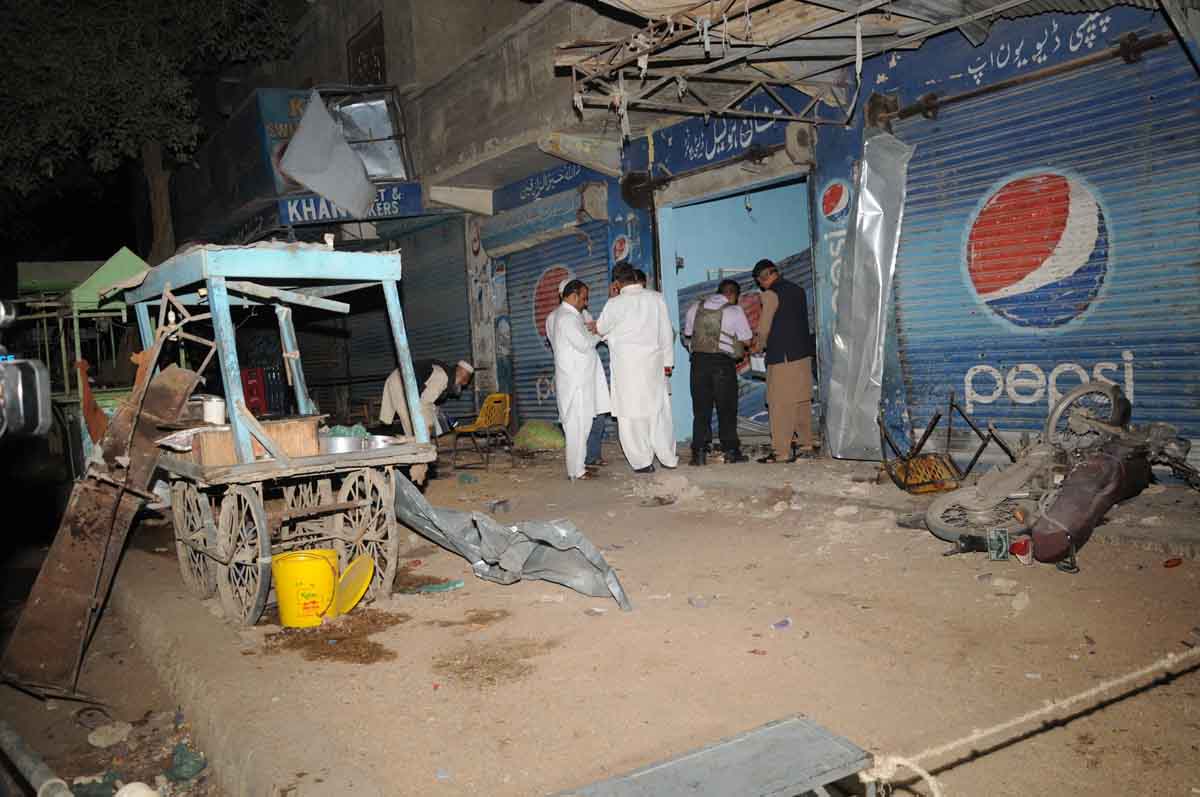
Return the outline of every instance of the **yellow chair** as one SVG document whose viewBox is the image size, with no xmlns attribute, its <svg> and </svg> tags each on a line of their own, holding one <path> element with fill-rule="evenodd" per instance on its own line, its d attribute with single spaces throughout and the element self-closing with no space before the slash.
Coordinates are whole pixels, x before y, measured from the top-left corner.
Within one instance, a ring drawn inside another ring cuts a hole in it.
<svg viewBox="0 0 1200 797">
<path fill-rule="evenodd" d="M 510 394 L 494 393 L 487 396 L 475 421 L 469 424 L 456 426 L 453 430 L 452 468 L 457 469 L 458 442 L 461 435 L 469 438 L 476 453 L 480 457 L 482 466 L 487 469 L 490 465 L 490 454 L 493 447 L 499 445 L 506 447 L 515 465 L 515 455 L 513 451 L 513 441 L 508 429 L 511 403 Z"/>
</svg>

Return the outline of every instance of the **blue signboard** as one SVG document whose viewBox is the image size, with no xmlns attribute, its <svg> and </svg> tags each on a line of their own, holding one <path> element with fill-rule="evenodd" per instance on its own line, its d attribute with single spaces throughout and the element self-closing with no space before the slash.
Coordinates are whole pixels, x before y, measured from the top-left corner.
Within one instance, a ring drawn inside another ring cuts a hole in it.
<svg viewBox="0 0 1200 797">
<path fill-rule="evenodd" d="M 695 117 L 652 133 L 653 146 L 643 137 L 628 144 L 623 155 L 623 166 L 626 171 L 649 171 L 657 178 L 678 176 L 740 157 L 753 150 L 762 150 L 784 146 L 787 122 L 783 120 L 732 118 L 714 116 L 707 118 Z M 760 89 L 738 105 L 740 110 L 778 116 L 785 112 L 776 101 Z M 781 87 L 780 94 L 795 107 L 803 107 L 808 99 L 794 90 Z"/>
<path fill-rule="evenodd" d="M 379 183 L 375 202 L 364 219 L 355 219 L 350 213 L 317 194 L 307 194 L 282 197 L 278 201 L 278 217 L 280 226 L 296 226 L 348 221 L 418 216 L 424 214 L 421 184 L 416 182 Z"/>
</svg>

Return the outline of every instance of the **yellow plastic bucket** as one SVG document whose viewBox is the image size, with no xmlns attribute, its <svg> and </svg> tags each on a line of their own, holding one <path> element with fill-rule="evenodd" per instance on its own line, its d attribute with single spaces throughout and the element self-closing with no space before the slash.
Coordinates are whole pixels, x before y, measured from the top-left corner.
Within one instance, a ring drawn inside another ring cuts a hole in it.
<svg viewBox="0 0 1200 797">
<path fill-rule="evenodd" d="M 336 551 L 329 549 L 312 549 L 279 554 L 272 557 L 272 573 L 276 592 L 281 624 L 287 627 L 312 627 L 320 625 L 323 617 L 337 616 L 334 604 L 338 581 L 338 559 Z"/>
</svg>

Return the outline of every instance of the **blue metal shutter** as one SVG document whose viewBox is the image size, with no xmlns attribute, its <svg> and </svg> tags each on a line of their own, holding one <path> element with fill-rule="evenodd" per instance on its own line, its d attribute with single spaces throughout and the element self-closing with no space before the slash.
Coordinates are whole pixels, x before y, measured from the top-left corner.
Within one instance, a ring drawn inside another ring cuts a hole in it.
<svg viewBox="0 0 1200 797">
<path fill-rule="evenodd" d="M 1038 430 L 1056 399 L 1082 381 L 1104 378 L 1122 385 L 1133 400 L 1135 422 L 1167 421 L 1193 440 L 1200 437 L 1200 105 L 1200 85 L 1181 47 L 1155 49 L 1134 65 L 1115 59 L 1039 82 L 940 109 L 936 120 L 915 118 L 897 125 L 896 136 L 917 147 L 909 169 L 908 197 L 896 271 L 895 300 L 901 394 L 918 433 L 953 391 L 967 401 L 980 426 L 991 421 L 1004 430 Z"/>
<path fill-rule="evenodd" d="M 608 222 L 598 221 L 582 225 L 570 234 L 510 255 L 508 259 L 508 296 L 512 329 L 513 365 L 517 415 L 521 422 L 537 419 L 559 422 L 554 386 L 554 366 L 553 355 L 540 324 L 547 309 L 557 305 L 557 287 L 561 268 L 587 283 L 590 289 L 589 312 L 597 318 L 607 300 L 608 276 Z M 607 348 L 601 346 L 601 355 L 607 370 Z"/>
<path fill-rule="evenodd" d="M 402 255 L 401 301 L 413 359 L 435 358 L 452 364 L 461 359 L 471 359 L 471 338 L 465 260 L 465 229 L 462 217 L 455 215 L 394 240 Z M 352 315 L 349 319 L 352 386 L 351 397 L 353 403 L 377 400 L 381 395 L 384 381 L 398 363 L 385 308 L 379 308 Z M 474 394 L 468 390 L 461 398 L 445 402 L 441 408 L 451 418 L 475 417 Z"/>
</svg>

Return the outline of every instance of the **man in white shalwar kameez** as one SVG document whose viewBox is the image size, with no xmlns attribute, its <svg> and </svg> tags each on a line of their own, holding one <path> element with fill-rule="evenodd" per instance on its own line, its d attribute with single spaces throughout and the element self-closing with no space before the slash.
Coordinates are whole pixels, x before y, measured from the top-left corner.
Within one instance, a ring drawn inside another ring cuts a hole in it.
<svg viewBox="0 0 1200 797">
<path fill-rule="evenodd" d="M 607 302 L 597 321 L 597 333 L 608 343 L 610 352 L 612 414 L 617 418 L 620 443 L 630 465 L 637 473 L 654 472 L 654 457 L 665 467 L 674 468 L 678 464 L 666 378 L 674 365 L 674 331 L 670 322 L 670 314 L 662 294 L 648 290 L 637 283 L 635 270 L 626 263 L 614 268 L 613 281 L 619 292 Z"/>
<path fill-rule="evenodd" d="M 596 346 L 601 339 L 587 329 L 583 313 L 588 300 L 588 287 L 582 281 L 574 280 L 563 286 L 560 305 L 546 319 L 546 331 L 554 354 L 555 366 L 555 393 L 566 444 L 566 465 L 568 477 L 573 480 L 591 478 L 585 463 L 588 436 L 596 415 L 609 412 L 609 390 Z"/>
</svg>

